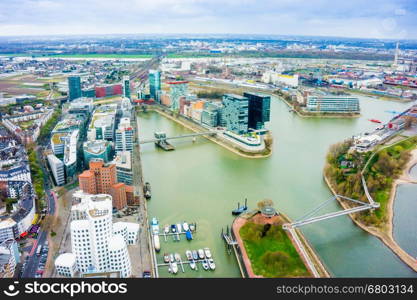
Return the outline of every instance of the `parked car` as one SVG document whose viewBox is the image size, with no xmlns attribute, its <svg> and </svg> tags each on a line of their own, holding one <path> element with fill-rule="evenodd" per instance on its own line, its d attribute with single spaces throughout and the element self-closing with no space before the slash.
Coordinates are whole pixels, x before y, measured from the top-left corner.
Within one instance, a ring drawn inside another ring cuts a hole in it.
<svg viewBox="0 0 417 300">
<path fill-rule="evenodd" d="M 143 274 L 143 278 L 152 278 L 151 273 L 150 271 L 144 271 Z"/>
</svg>

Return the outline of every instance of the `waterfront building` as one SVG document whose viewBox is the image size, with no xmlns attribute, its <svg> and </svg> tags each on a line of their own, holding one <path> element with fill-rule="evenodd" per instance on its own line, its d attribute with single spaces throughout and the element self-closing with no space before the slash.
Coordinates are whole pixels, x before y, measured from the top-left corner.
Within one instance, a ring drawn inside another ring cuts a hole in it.
<svg viewBox="0 0 417 300">
<path fill-rule="evenodd" d="M 87 166 L 92 159 L 101 159 L 105 162 L 108 162 L 110 158 L 112 148 L 110 142 L 105 140 L 92 140 L 83 143 L 83 148 L 84 164 Z"/>
<path fill-rule="evenodd" d="M 116 232 L 120 232 L 123 225 L 116 225 L 113 229 L 112 214 L 112 196 L 104 194 L 95 195 L 87 194 L 80 191 L 73 194 L 75 204 L 71 207 L 71 221 L 70 225 L 71 235 L 72 254 L 68 258 L 59 256 L 55 262 L 55 267 L 60 269 L 59 273 L 64 276 L 74 276 L 74 272 L 87 273 L 93 269 L 97 272 L 119 272 L 120 277 L 126 278 L 132 275 L 131 261 L 128 253 L 126 240 L 124 235 Z M 130 230 L 140 229 L 137 226 L 124 226 Z M 75 256 L 75 268 L 73 268 L 73 259 Z M 131 232 L 129 236 L 135 236 Z"/>
<path fill-rule="evenodd" d="M 119 124 L 115 134 L 115 141 L 116 139 L 115 147 L 116 151 L 132 151 L 133 149 L 133 144 L 134 132 L 133 127 L 132 127 L 130 122 L 130 118 L 122 118 Z"/>
<path fill-rule="evenodd" d="M 78 98 L 82 97 L 81 82 L 81 77 L 79 76 L 69 76 L 68 79 L 68 100 L 71 101 L 77 98 Z"/>
<path fill-rule="evenodd" d="M 264 124 L 270 120 L 270 96 L 264 96 L 259 94 L 253 93 L 249 93 L 245 92 L 244 97 L 248 98 L 248 127 L 252 129 L 258 130 L 264 128 Z"/>
<path fill-rule="evenodd" d="M 180 102 L 180 97 L 186 97 L 188 94 L 188 81 L 171 81 L 166 83 L 170 85 L 170 91 L 171 109 L 175 111 L 179 110 L 180 105 L 179 100 Z"/>
<path fill-rule="evenodd" d="M 55 260 L 55 267 L 57 272 L 60 276 L 67 277 L 74 277 L 77 271 L 77 260 L 76 256 L 72 253 L 63 253 L 58 256 Z"/>
<path fill-rule="evenodd" d="M 113 233 L 116 235 L 122 235 L 127 245 L 132 245 L 137 244 L 138 240 L 139 226 L 140 225 L 136 223 L 124 222 L 117 222 L 113 224 Z"/>
<path fill-rule="evenodd" d="M 118 210 L 122 209 L 127 206 L 126 189 L 126 185 L 123 183 L 116 183 L 111 186 L 110 191 L 110 195 L 112 196 L 113 202 L 113 207 L 117 208 Z"/>
<path fill-rule="evenodd" d="M 92 194 L 109 194 L 112 185 L 116 184 L 116 166 L 113 164 L 105 164 L 103 160 L 99 159 L 92 159 L 89 163 L 89 170 L 85 171 L 79 175 L 79 185 L 82 190 L 87 193 Z"/>
<path fill-rule="evenodd" d="M 130 81 L 130 80 L 129 76 L 123 76 L 123 85 L 122 83 L 123 89 L 123 96 L 126 98 L 131 99 Z"/>
<path fill-rule="evenodd" d="M 220 125 L 220 111 L 222 108 L 221 103 L 217 102 L 205 102 L 204 104 L 204 108 L 202 112 L 201 119 L 202 124 L 208 125 L 208 126 L 212 127 L 216 127 Z"/>
<path fill-rule="evenodd" d="M 55 155 L 51 154 L 47 156 L 47 158 L 53 177 L 55 181 L 56 185 L 60 186 L 65 184 L 65 170 L 64 163 L 60 160 L 59 160 Z"/>
<path fill-rule="evenodd" d="M 306 109 L 309 111 L 316 112 L 339 113 L 360 113 L 359 99 L 357 97 L 339 96 L 307 96 L 307 102 Z"/>
<path fill-rule="evenodd" d="M 160 71 L 156 70 L 149 70 L 149 85 L 150 97 L 154 99 L 156 102 L 160 102 L 161 82 L 161 75 Z"/>
<path fill-rule="evenodd" d="M 133 175 L 131 159 L 131 152 L 129 151 L 119 151 L 121 152 L 117 152 L 116 156 L 113 161 L 113 162 L 116 166 L 117 181 L 120 182 L 124 183 L 127 185 L 132 185 L 133 183 Z"/>
<path fill-rule="evenodd" d="M 116 164 L 105 164 L 101 159 L 92 159 L 89 164 L 90 169 L 85 171 L 79 175 L 79 186 L 82 191 L 89 194 L 111 194 L 114 198 L 113 208 L 121 209 L 129 205 L 133 205 L 138 204 L 137 200 L 134 196 L 134 191 L 133 186 L 118 183 L 117 181 Z"/>
<path fill-rule="evenodd" d="M 223 101 L 222 118 L 226 126 L 226 129 L 240 135 L 248 132 L 248 98 L 239 95 L 231 94 L 225 94 L 223 97 Z"/>
</svg>

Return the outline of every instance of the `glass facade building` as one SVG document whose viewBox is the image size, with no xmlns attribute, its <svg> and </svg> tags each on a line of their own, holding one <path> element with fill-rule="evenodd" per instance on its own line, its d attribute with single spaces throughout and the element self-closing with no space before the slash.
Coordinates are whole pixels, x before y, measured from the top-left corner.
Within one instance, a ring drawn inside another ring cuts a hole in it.
<svg viewBox="0 0 417 300">
<path fill-rule="evenodd" d="M 248 132 L 248 98 L 239 95 L 231 94 L 225 94 L 223 97 L 223 106 L 221 118 L 226 125 L 226 129 L 233 132 L 237 134 L 244 134 Z"/>
<path fill-rule="evenodd" d="M 270 96 L 264 96 L 259 94 L 253 93 L 248 93 L 244 92 L 244 97 L 248 98 L 248 127 L 252 129 L 258 130 L 264 128 L 264 123 L 270 121 Z"/>
<path fill-rule="evenodd" d="M 339 113 L 360 113 L 359 99 L 355 97 L 337 96 L 309 96 L 307 99 L 306 110 L 316 112 Z"/>
<path fill-rule="evenodd" d="M 69 76 L 68 79 L 68 100 L 71 101 L 77 98 L 78 98 L 82 97 L 81 80 L 80 76 Z"/>
<path fill-rule="evenodd" d="M 130 80 L 129 76 L 124 76 L 123 79 L 123 96 L 127 98 L 131 99 L 130 81 Z"/>
<path fill-rule="evenodd" d="M 186 97 L 188 93 L 188 82 L 186 81 L 173 81 L 168 83 L 170 86 L 170 88 L 171 109 L 178 112 L 180 105 L 179 104 L 180 97 Z"/>
<path fill-rule="evenodd" d="M 160 102 L 159 95 L 160 97 L 161 87 L 161 75 L 160 71 L 156 70 L 149 70 L 149 85 L 150 97 L 153 98 L 156 102 Z"/>
</svg>

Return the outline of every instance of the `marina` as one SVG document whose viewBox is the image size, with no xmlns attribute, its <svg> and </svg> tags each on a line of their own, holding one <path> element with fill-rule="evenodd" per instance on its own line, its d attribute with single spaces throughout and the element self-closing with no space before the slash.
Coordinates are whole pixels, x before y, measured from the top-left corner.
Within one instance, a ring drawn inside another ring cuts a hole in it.
<svg viewBox="0 0 417 300">
<path fill-rule="evenodd" d="M 267 126 L 274 136 L 274 152 L 269 159 L 253 160 L 239 157 L 201 137 L 197 137 L 192 147 L 190 141 L 175 141 L 176 151 L 169 153 L 155 148 L 152 143 L 141 145 L 142 160 L 145 178 L 153 184 L 152 196 L 159 200 L 147 202 L 150 215 L 157 215 L 162 224 L 176 224 L 178 220 L 191 218 L 198 221 L 198 237 L 192 240 L 193 248 L 203 248 L 207 245 L 215 254 L 216 272 L 189 272 L 178 274 L 177 277 L 241 277 L 238 264 L 235 258 L 228 253 L 223 240 L 219 236 L 223 227 L 233 221 L 232 210 L 236 208 L 236 199 L 243 199 L 247 197 L 249 208 L 256 207 L 256 202 L 266 197 L 271 199 L 291 218 L 296 220 L 331 195 L 322 178 L 322 172 L 328 147 L 346 137 L 372 131 L 377 125 L 367 120 L 374 118 L 386 123 L 392 118 L 385 110 L 404 111 L 410 104 L 396 103 L 360 96 L 362 115 L 357 119 L 322 119 L 300 118 L 296 115 L 289 113 L 286 104 L 277 98 L 271 98 L 271 115 L 275 116 Z M 347 216 L 329 220 L 320 224 L 312 224 L 301 229 L 304 235 L 315 249 L 333 276 L 350 277 L 361 276 L 378 277 L 388 273 L 397 277 L 411 277 L 416 275 L 404 264 L 378 239 L 362 231 Z M 190 131 L 154 112 L 139 114 L 139 122 L 142 129 L 141 133 L 143 140 L 150 137 L 146 133 L 162 130 L 169 136 L 187 135 Z M 170 251 L 184 253 L 189 247 L 189 243 L 169 243 Z M 160 268 L 160 277 L 171 276 L 165 268 Z M 340 207 L 336 202 L 325 209 L 336 210 Z M 290 188 L 292 182 L 297 182 L 297 189 Z M 165 166 L 162 173 L 156 165 Z M 301 149 L 306 149 L 299 155 L 294 155 Z M 173 238 L 170 234 L 168 241 Z M 345 244 L 351 245 L 348 249 Z"/>
<path fill-rule="evenodd" d="M 173 254 L 164 254 L 164 263 L 158 263 L 156 267 L 168 267 L 168 272 L 172 274 L 178 274 L 178 264 L 183 274 L 186 272 L 184 265 L 189 265 L 191 271 L 198 271 L 199 264 L 201 265 L 201 269 L 208 271 L 214 271 L 216 267 L 215 263 L 209 248 L 205 247 L 207 248 L 201 249 L 197 252 L 203 251 L 203 256 L 196 259 L 192 256 L 188 256 L 187 260 L 183 260 L 180 254 L 177 253 Z M 186 250 L 186 257 L 188 253 L 192 250 Z M 165 258 L 168 257 L 168 259 Z"/>
</svg>

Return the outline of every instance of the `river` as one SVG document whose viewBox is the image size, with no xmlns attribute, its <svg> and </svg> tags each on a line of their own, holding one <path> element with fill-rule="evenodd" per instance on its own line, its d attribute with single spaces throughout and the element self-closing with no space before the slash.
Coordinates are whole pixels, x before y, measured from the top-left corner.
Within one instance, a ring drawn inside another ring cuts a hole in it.
<svg viewBox="0 0 417 300">
<path fill-rule="evenodd" d="M 220 236 L 221 228 L 232 223 L 231 210 L 246 197 L 250 209 L 255 208 L 258 201 L 265 198 L 272 199 L 277 209 L 284 212 L 294 220 L 298 219 L 321 203 L 329 199 L 331 195 L 322 178 L 325 156 L 329 146 L 346 138 L 373 129 L 376 125 L 367 119 L 378 119 L 384 122 L 388 121 L 392 116 L 385 111 L 392 110 L 400 111 L 406 109 L 410 104 L 378 100 L 373 98 L 359 96 L 362 113 L 361 118 L 347 119 L 323 119 L 301 118 L 289 111 L 285 103 L 276 97 L 271 100 L 271 121 L 266 126 L 271 130 L 274 137 L 274 149 L 271 157 L 263 159 L 248 159 L 240 157 L 203 138 L 199 138 L 194 143 L 190 140 L 174 140 L 175 151 L 165 152 L 150 144 L 142 145 L 141 150 L 144 178 L 152 184 L 152 199 L 148 202 L 149 218 L 157 217 L 161 225 L 177 223 L 181 221 L 197 222 L 197 233 L 194 241 L 166 242 L 161 238 L 161 252 L 179 252 L 184 256 L 185 249 L 197 249 L 203 247 L 210 247 L 217 266 L 215 272 L 192 271 L 186 266 L 186 273 L 179 272 L 178 277 L 238 277 L 240 274 L 234 257 L 228 255 Z M 366 233 L 352 223 L 348 215 L 306 226 L 301 229 L 332 275 L 338 277 L 411 277 L 417 275 L 403 263 L 378 239 Z M 190 132 L 176 123 L 153 112 L 139 114 L 139 133 L 142 138 L 151 138 L 154 131 L 163 130 L 170 136 Z M 326 212 L 342 209 L 336 202 L 322 210 Z M 160 277 L 170 276 L 165 267 L 160 269 Z"/>
<path fill-rule="evenodd" d="M 393 229 L 393 236 L 397 243 L 409 254 L 413 257 L 417 258 L 417 230 L 416 232 L 417 224 L 417 184 L 402 184 L 397 187 L 394 204 Z M 413 166 L 410 170 L 410 177 L 415 180 L 417 180 L 417 166 Z"/>
</svg>

